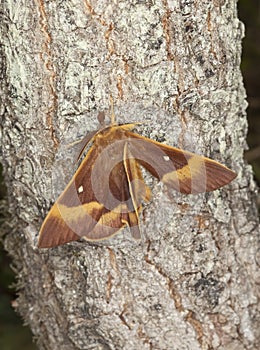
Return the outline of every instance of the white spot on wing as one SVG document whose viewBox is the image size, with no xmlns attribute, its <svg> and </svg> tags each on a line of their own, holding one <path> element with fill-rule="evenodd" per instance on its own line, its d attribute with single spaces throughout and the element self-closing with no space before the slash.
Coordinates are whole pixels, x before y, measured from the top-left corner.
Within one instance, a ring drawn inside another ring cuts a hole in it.
<svg viewBox="0 0 260 350">
<path fill-rule="evenodd" d="M 81 185 L 78 189 L 78 193 L 82 193 L 83 191 L 83 186 Z"/>
</svg>

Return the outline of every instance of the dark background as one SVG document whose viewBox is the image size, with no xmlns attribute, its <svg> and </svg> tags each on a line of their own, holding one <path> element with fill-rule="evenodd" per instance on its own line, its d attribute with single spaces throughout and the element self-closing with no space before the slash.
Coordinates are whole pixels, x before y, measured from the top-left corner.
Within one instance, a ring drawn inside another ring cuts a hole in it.
<svg viewBox="0 0 260 350">
<path fill-rule="evenodd" d="M 249 149 L 245 154 L 246 159 L 253 167 L 256 181 L 260 184 L 260 142 L 259 138 L 260 134 L 260 47 L 260 4 L 259 0 L 240 0 L 238 3 L 239 17 L 244 23 L 246 27 L 246 36 L 243 41 L 243 52 L 241 69 L 244 77 L 244 82 L 247 92 L 247 97 L 249 104 L 248 111 L 247 109 L 249 127 L 247 140 Z M 23 321 L 15 312 L 12 305 L 14 305 L 16 297 L 15 286 L 15 277 L 13 272 L 10 267 L 11 261 L 3 249 L 2 243 L 0 241 L 0 350 L 33 350 L 37 348 L 32 342 L 32 336 L 28 327 L 23 325 Z M 0 203 L 0 238 L 4 233 L 5 229 L 6 215 Z M 6 197 L 6 190 L 4 186 L 2 175 L 2 168 L 0 164 L 0 200 Z"/>
<path fill-rule="evenodd" d="M 253 167 L 256 181 L 257 181 L 259 187 L 260 181 L 260 4 L 259 0 L 240 0 L 238 2 L 239 16 L 240 20 L 244 22 L 246 29 L 246 36 L 243 41 L 243 50 L 241 67 L 244 79 L 244 83 L 246 88 L 249 106 L 247 111 L 249 127 L 247 142 L 248 140 L 249 151 L 245 152 L 245 157 Z"/>
</svg>

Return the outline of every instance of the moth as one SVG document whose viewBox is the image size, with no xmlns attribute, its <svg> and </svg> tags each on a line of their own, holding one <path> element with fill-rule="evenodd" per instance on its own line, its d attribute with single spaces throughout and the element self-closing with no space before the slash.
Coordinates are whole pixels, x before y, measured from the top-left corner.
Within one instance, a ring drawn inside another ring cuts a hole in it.
<svg viewBox="0 0 260 350">
<path fill-rule="evenodd" d="M 97 241 L 106 239 L 117 233 L 127 225 L 130 229 L 132 236 L 136 239 L 140 239 L 139 218 L 143 203 L 150 201 L 151 191 L 144 181 L 141 166 L 168 187 L 185 194 L 196 194 L 209 191 L 213 191 L 229 183 L 236 177 L 236 173 L 225 166 L 211 159 L 180 149 L 166 145 L 132 132 L 137 123 L 119 125 L 113 122 L 109 126 L 105 126 L 84 138 L 80 157 L 87 145 L 91 143 L 90 149 L 72 178 L 47 215 L 42 225 L 39 236 L 38 243 L 38 248 L 50 248 L 83 238 L 89 241 Z"/>
</svg>

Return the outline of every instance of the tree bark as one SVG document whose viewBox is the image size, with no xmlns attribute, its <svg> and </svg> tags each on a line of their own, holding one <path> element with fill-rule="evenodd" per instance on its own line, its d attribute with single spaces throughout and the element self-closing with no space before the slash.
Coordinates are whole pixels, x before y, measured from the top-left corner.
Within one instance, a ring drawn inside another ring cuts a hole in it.
<svg viewBox="0 0 260 350">
<path fill-rule="evenodd" d="M 258 297 L 260 251 L 257 247 L 258 226 L 256 204 L 256 188 L 252 178 L 252 169 L 242 161 L 247 129 L 245 92 L 240 71 L 241 41 L 244 34 L 243 24 L 237 18 L 236 1 L 122 1 L 51 1 L 37 0 L 33 3 L 2 0 L 1 20 L 2 42 L 1 48 L 2 72 L 1 147 L 13 226 L 5 240 L 5 247 L 12 257 L 17 272 L 19 296 L 17 300 L 18 310 L 31 328 L 40 349 L 159 349 L 260 349 Z M 38 250 L 35 245 L 43 218 L 75 169 L 73 152 L 68 144 L 96 129 L 98 124 L 96 117 L 99 111 L 109 110 L 109 95 L 114 97 L 115 111 L 118 122 L 145 122 L 137 129 L 145 136 L 210 157 L 227 165 L 238 173 L 237 179 L 227 186 L 212 193 L 186 196 L 166 189 L 148 176 L 153 192 L 153 200 L 145 208 L 141 222 L 142 242 L 134 242 L 126 229 L 109 241 L 96 244 L 79 241 L 48 250 Z"/>
</svg>

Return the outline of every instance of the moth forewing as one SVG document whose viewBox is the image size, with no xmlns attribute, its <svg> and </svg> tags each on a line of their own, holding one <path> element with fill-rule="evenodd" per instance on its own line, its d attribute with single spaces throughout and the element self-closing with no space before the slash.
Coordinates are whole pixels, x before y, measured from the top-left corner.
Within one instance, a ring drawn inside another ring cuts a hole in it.
<svg viewBox="0 0 260 350">
<path fill-rule="evenodd" d="M 64 220 L 65 213 L 61 213 L 58 207 L 57 203 L 55 203 L 46 217 L 42 225 L 38 241 L 38 248 L 50 248 L 76 240 L 80 238 L 73 230 L 71 230 Z"/>
<path fill-rule="evenodd" d="M 139 219 L 132 200 L 128 180 L 129 173 L 135 173 L 140 176 L 140 171 L 133 171 L 134 167 L 128 168 L 128 175 L 125 167 L 123 157 L 126 138 L 125 131 L 133 128 L 135 124 L 128 124 L 121 127 L 117 126 L 106 127 L 83 141 L 88 143 L 92 137 L 93 142 L 92 146 L 71 180 L 63 192 L 59 197 L 47 216 L 41 228 L 38 244 L 39 247 L 52 247 L 72 241 L 81 237 L 91 241 L 96 241 L 108 238 L 113 235 L 126 225 L 132 228 L 131 231 L 136 238 L 140 238 L 140 234 L 138 226 Z M 83 146 L 82 152 L 86 145 Z"/>
<path fill-rule="evenodd" d="M 131 153 L 135 159 L 152 174 L 168 186 L 180 192 L 187 194 L 196 193 L 200 193 L 214 190 L 227 184 L 233 180 L 237 176 L 236 173 L 223 165 L 215 161 L 205 157 L 186 151 L 176 148 L 168 146 L 141 136 L 130 131 L 128 134 L 132 137 L 131 148 Z"/>
</svg>

